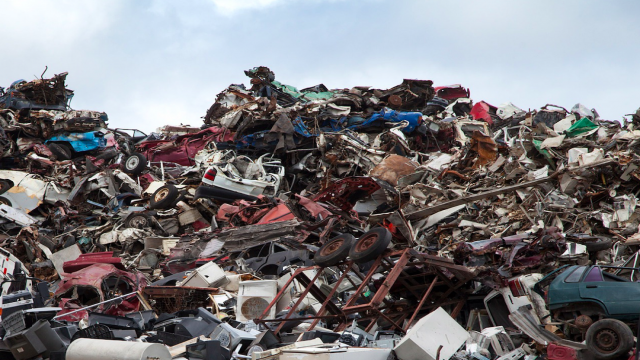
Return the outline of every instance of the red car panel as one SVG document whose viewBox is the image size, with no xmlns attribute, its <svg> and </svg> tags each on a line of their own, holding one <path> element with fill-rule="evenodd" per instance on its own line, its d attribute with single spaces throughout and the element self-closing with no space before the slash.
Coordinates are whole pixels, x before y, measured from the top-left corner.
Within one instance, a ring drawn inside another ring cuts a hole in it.
<svg viewBox="0 0 640 360">
<path fill-rule="evenodd" d="M 209 142 L 222 142 L 233 141 L 234 133 L 226 129 L 218 127 L 211 127 L 193 134 L 188 134 L 182 135 L 173 140 L 162 140 L 146 141 L 139 144 L 136 147 L 137 152 L 145 155 L 148 160 L 152 162 L 162 162 L 175 163 L 184 166 L 193 166 L 196 153 L 203 149 Z"/>
<path fill-rule="evenodd" d="M 76 260 L 68 261 L 63 264 L 63 269 L 65 273 L 72 273 L 85 268 L 93 264 L 99 263 L 104 264 L 110 264 L 121 270 L 125 270 L 125 268 L 121 261 L 121 258 L 117 257 L 114 257 L 114 252 L 112 251 L 110 252 L 102 252 L 83 254 L 79 256 Z"/>
<path fill-rule="evenodd" d="M 470 98 L 470 91 L 459 84 L 454 85 L 435 87 L 436 96 L 440 98 L 448 100 L 452 100 L 460 98 Z"/>
<path fill-rule="evenodd" d="M 480 121 L 484 121 L 490 125 L 494 124 L 491 115 L 491 113 L 495 114 L 497 109 L 495 106 L 489 104 L 484 101 L 480 101 L 474 105 L 470 113 L 474 120 Z"/>
</svg>

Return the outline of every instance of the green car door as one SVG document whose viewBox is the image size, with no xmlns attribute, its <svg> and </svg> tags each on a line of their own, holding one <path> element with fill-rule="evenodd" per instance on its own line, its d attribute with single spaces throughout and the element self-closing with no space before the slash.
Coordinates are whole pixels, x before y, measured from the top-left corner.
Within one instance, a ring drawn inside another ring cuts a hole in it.
<svg viewBox="0 0 640 360">
<path fill-rule="evenodd" d="M 599 266 L 593 266 L 584 274 L 579 284 L 579 292 L 582 299 L 595 301 L 603 304 L 608 315 L 614 317 L 623 317 L 631 315 L 637 318 L 640 313 L 640 283 L 627 280 L 603 271 Z"/>
</svg>

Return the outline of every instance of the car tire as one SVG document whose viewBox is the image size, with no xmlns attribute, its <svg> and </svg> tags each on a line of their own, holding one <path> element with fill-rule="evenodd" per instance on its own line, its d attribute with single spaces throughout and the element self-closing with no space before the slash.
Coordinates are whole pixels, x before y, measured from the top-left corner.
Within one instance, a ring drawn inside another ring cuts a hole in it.
<svg viewBox="0 0 640 360">
<path fill-rule="evenodd" d="M 175 203 L 175 201 L 178 197 L 179 193 L 178 189 L 174 186 L 170 184 L 165 184 L 167 185 L 161 187 L 154 192 L 149 201 L 149 208 L 154 209 L 164 209 L 172 207 Z"/>
<path fill-rule="evenodd" d="M 607 238 L 598 238 L 594 241 L 588 241 L 584 243 L 588 252 L 594 252 L 611 249 L 612 245 L 612 240 Z"/>
<path fill-rule="evenodd" d="M 132 228 L 141 229 L 146 228 L 151 226 L 151 218 L 147 214 L 141 213 L 133 213 L 127 217 L 124 223 L 125 228 Z"/>
<path fill-rule="evenodd" d="M 354 243 L 349 252 L 349 256 L 355 263 L 360 264 L 376 259 L 380 255 L 385 252 L 391 241 L 392 235 L 385 227 L 376 227 L 365 233 Z"/>
<path fill-rule="evenodd" d="M 4 204 L 8 206 L 13 207 L 13 205 L 11 201 L 5 197 L 1 196 L 0 197 L 0 204 Z"/>
<path fill-rule="evenodd" d="M 96 157 L 97 160 L 101 160 L 103 159 L 106 161 L 110 160 L 118 156 L 118 152 L 119 151 L 114 148 L 110 148 L 103 151 L 98 155 Z"/>
<path fill-rule="evenodd" d="M 0 180 L 0 195 L 3 194 L 11 188 L 13 187 L 11 183 L 5 180 Z"/>
<path fill-rule="evenodd" d="M 51 143 L 47 145 L 47 146 L 51 153 L 55 156 L 57 160 L 71 160 L 73 157 L 73 153 L 70 148 L 63 144 L 53 143 Z"/>
<path fill-rule="evenodd" d="M 173 206 L 175 206 L 178 202 L 183 201 L 183 202 L 187 202 L 187 197 L 183 194 L 179 194 L 179 195 L 176 199 L 172 205 Z"/>
<path fill-rule="evenodd" d="M 39 243 L 47 247 L 51 252 L 55 252 L 55 248 L 56 244 L 49 238 L 45 236 L 41 235 L 39 235 L 38 239 L 38 243 Z"/>
<path fill-rule="evenodd" d="M 592 324 L 587 331 L 586 336 L 586 344 L 589 351 L 593 354 L 596 359 L 607 360 L 611 360 L 619 358 L 627 354 L 633 346 L 634 342 L 634 336 L 632 331 L 626 324 L 619 320 L 613 319 L 602 319 Z"/>
<path fill-rule="evenodd" d="M 349 234 L 342 234 L 325 242 L 318 250 L 314 256 L 313 260 L 318 266 L 325 267 L 334 266 L 343 260 L 346 259 L 353 244 L 355 239 L 353 235 Z"/>
<path fill-rule="evenodd" d="M 133 153 L 128 157 L 126 158 L 123 164 L 124 171 L 129 174 L 138 175 L 142 173 L 146 168 L 147 164 L 147 160 L 145 156 L 139 153 Z"/>
</svg>

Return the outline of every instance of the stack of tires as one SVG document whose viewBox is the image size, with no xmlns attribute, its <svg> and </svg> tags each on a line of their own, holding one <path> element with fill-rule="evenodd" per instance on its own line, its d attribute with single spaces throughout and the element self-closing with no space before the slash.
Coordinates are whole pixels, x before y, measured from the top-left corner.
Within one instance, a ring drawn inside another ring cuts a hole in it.
<svg viewBox="0 0 640 360">
<path fill-rule="evenodd" d="M 314 262 L 319 266 L 325 267 L 337 265 L 348 257 L 356 263 L 361 264 L 374 260 L 380 255 L 385 252 L 391 241 L 392 235 L 385 227 L 376 227 L 365 233 L 356 240 L 354 236 L 350 234 L 343 234 L 329 240 L 322 245 L 314 257 Z"/>
</svg>

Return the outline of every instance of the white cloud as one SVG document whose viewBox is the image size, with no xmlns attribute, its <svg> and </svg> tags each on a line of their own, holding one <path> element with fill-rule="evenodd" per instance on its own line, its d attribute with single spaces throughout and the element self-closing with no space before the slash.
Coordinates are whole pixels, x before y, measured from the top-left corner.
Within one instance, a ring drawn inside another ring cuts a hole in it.
<svg viewBox="0 0 640 360">
<path fill-rule="evenodd" d="M 265 8 L 277 5 L 281 3 L 286 2 L 286 0 L 212 0 L 212 1 L 222 14 L 229 15 L 241 10 L 254 9 L 258 9 Z"/>
<path fill-rule="evenodd" d="M 122 5 L 122 1 L 100 1 L 66 0 L 55 1 L 41 0 L 26 1 L 20 0 L 9 0 L 2 3 L 3 13 L 10 16 L 3 16 L 0 22 L 0 32 L 15 35 L 7 37 L 3 40 L 3 47 L 15 50 L 29 49 L 42 51 L 42 49 L 62 48 L 90 38 L 107 28 L 116 17 L 115 15 Z"/>
<path fill-rule="evenodd" d="M 348 0 L 211 0 L 221 14 L 229 16 L 243 10 L 258 10 L 272 7 L 284 4 L 292 4 L 296 3 L 300 4 L 321 3 L 334 3 Z"/>
</svg>

